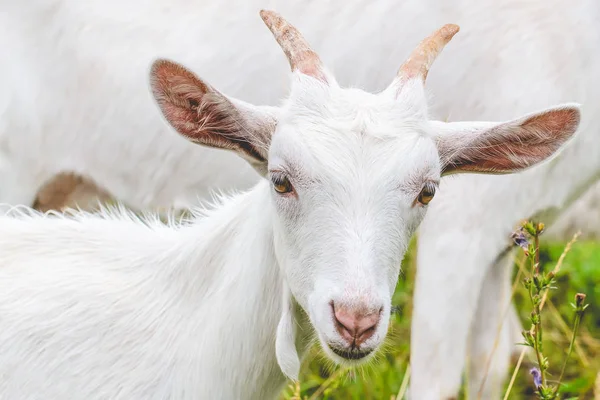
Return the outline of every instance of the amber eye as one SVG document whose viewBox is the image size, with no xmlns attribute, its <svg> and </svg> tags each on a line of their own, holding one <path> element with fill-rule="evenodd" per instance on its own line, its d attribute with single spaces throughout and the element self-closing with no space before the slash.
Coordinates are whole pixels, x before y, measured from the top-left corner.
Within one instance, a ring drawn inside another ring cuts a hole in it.
<svg viewBox="0 0 600 400">
<path fill-rule="evenodd" d="M 417 199 L 418 202 L 424 205 L 427 205 L 433 198 L 435 194 L 436 188 L 435 184 L 431 182 L 427 182 L 421 191 Z"/>
<path fill-rule="evenodd" d="M 288 178 L 282 175 L 283 176 L 274 176 L 272 180 L 274 189 L 277 193 L 282 194 L 287 194 L 293 192 L 293 187 L 290 182 Z"/>
</svg>

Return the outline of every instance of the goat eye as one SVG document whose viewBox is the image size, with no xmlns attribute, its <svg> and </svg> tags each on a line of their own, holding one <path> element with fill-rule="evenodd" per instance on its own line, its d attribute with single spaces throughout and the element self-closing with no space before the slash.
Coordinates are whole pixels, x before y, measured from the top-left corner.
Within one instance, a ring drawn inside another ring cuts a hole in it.
<svg viewBox="0 0 600 400">
<path fill-rule="evenodd" d="M 425 184 L 425 185 L 421 191 L 417 199 L 417 201 L 423 205 L 427 205 L 433 198 L 435 194 L 436 190 L 435 184 L 429 182 Z"/>
<path fill-rule="evenodd" d="M 281 194 L 285 194 L 290 193 L 294 190 L 288 178 L 284 176 L 275 176 L 272 180 L 274 189 L 277 193 Z"/>
</svg>

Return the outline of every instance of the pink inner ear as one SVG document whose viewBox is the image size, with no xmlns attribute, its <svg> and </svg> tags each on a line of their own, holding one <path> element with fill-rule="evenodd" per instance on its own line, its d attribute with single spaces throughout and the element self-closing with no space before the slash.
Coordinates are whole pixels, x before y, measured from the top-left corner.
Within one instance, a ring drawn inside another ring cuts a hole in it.
<svg viewBox="0 0 600 400">
<path fill-rule="evenodd" d="M 557 140 L 562 140 L 564 141 L 571 137 L 578 127 L 580 120 L 580 112 L 574 108 L 566 108 L 549 111 L 545 113 L 537 114 L 525 120 L 521 125 L 525 128 L 531 127 L 535 130 L 548 132 L 548 136 L 553 137 Z"/>
<path fill-rule="evenodd" d="M 195 143 L 220 148 L 238 151 L 260 162 L 264 162 L 266 157 L 257 149 L 244 137 L 239 133 L 248 131 L 239 125 L 243 122 L 243 118 L 233 104 L 225 97 L 205 83 L 185 68 L 173 62 L 162 60 L 154 63 L 151 72 L 151 83 L 153 94 L 163 114 L 167 120 L 179 133 Z"/>
<path fill-rule="evenodd" d="M 200 124 L 199 109 L 204 97 L 210 89 L 199 79 L 193 74 L 180 65 L 164 60 L 156 62 L 153 66 L 151 73 L 151 83 L 153 94 L 161 109 L 165 117 L 174 128 L 181 134 L 193 140 L 198 133 Z"/>
<path fill-rule="evenodd" d="M 444 169 L 445 174 L 456 172 L 509 173 L 524 169 L 536 164 L 552 156 L 575 132 L 579 124 L 580 116 L 579 111 L 575 108 L 563 108 L 549 111 L 531 116 L 522 121 L 503 124 L 489 130 L 474 138 L 456 151 L 454 155 L 448 160 Z"/>
</svg>

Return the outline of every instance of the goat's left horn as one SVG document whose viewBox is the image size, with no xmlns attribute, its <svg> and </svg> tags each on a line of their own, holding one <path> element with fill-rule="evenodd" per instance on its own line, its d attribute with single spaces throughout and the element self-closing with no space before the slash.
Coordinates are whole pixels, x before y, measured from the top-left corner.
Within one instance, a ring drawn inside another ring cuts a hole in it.
<svg viewBox="0 0 600 400">
<path fill-rule="evenodd" d="M 437 57 L 448 43 L 459 30 L 459 26 L 454 24 L 446 24 L 431 35 L 423 40 L 413 51 L 409 57 L 402 65 L 398 71 L 397 75 L 400 81 L 404 82 L 410 79 L 420 78 L 424 83 L 431 66 Z"/>
<path fill-rule="evenodd" d="M 260 15 L 266 25 L 269 29 L 287 57 L 292 71 L 297 70 L 305 74 L 326 82 L 325 76 L 323 72 L 322 63 L 318 55 L 312 49 L 306 40 L 297 29 L 277 13 L 272 11 L 261 10 Z"/>
</svg>

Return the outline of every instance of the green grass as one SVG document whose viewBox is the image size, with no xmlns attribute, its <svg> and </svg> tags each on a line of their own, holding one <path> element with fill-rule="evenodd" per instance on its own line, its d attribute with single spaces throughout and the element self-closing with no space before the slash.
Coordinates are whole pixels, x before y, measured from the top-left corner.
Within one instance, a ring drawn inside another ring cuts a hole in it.
<svg viewBox="0 0 600 400">
<path fill-rule="evenodd" d="M 544 353 L 549 358 L 551 375 L 558 375 L 569 344 L 569 334 L 572 324 L 573 310 L 570 305 L 577 292 L 587 293 L 587 301 L 590 305 L 586 312 L 577 341 L 578 345 L 571 358 L 565 373 L 562 399 L 576 397 L 581 400 L 587 399 L 600 400 L 600 242 L 576 242 L 565 258 L 558 276 L 557 289 L 551 291 L 543 314 L 544 342 Z M 355 370 L 341 369 L 328 362 L 317 347 L 313 348 L 302 367 L 299 386 L 292 385 L 284 390 L 281 399 L 297 399 L 298 391 L 302 399 L 391 399 L 398 394 L 407 370 L 409 355 L 410 324 L 414 275 L 414 251 L 410 251 L 405 260 L 393 300 L 393 304 L 400 307 L 401 311 L 393 315 L 387 345 L 375 361 L 368 365 Z M 508 399 L 535 399 L 533 385 L 528 370 L 529 364 L 520 368 Z M 565 247 L 564 243 L 542 244 L 540 261 L 548 268 L 553 268 Z M 527 320 L 531 307 L 526 290 L 519 284 L 514 298 L 522 321 Z M 515 369 L 512 364 L 509 374 Z"/>
</svg>

